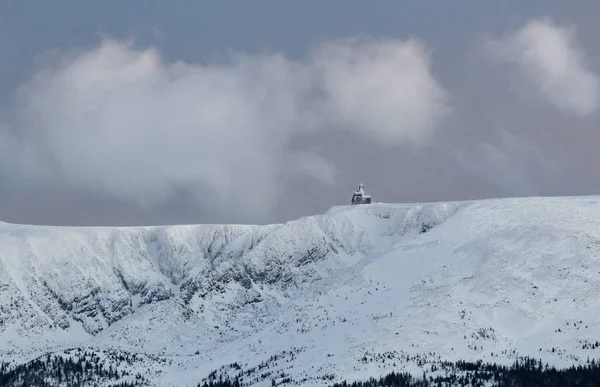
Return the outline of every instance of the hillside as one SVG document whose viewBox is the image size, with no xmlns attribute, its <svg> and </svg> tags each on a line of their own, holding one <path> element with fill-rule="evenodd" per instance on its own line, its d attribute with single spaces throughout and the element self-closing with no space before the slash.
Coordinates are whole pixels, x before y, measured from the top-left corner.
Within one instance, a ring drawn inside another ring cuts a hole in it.
<svg viewBox="0 0 600 387">
<path fill-rule="evenodd" d="M 213 376 L 235 375 L 245 370 L 244 382 L 269 387 L 273 381 L 304 381 L 307 386 L 383 375 L 393 370 L 414 372 L 418 376 L 442 361 L 481 360 L 510 365 L 517 356 L 531 356 L 560 367 L 600 357 L 597 342 L 600 338 L 600 197 L 581 197 L 497 199 L 465 202 L 414 204 L 378 204 L 333 208 L 326 213 L 281 224 L 264 226 L 210 225 L 113 228 L 77 228 L 0 224 L 0 355 L 4 362 L 25 363 L 36 358 L 45 359 L 48 351 L 63 359 L 86 357 L 129 373 L 109 381 L 133 380 L 138 372 L 153 385 L 196 385 L 214 371 Z"/>
</svg>

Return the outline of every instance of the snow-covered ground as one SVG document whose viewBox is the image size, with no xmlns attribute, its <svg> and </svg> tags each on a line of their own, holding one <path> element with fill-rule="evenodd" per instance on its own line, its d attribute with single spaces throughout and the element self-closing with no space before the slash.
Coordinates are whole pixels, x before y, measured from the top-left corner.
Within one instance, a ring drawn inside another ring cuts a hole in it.
<svg viewBox="0 0 600 387">
<path fill-rule="evenodd" d="M 516 356 L 531 356 L 561 367 L 600 356 L 600 347 L 586 346 L 600 338 L 600 196 L 502 199 L 447 203 L 409 204 L 381 204 L 336 207 L 323 214 L 303 218 L 283 224 L 262 226 L 208 225 L 117 228 L 75 228 L 0 224 L 0 357 L 22 363 L 49 351 L 58 353 L 75 346 L 100 353 L 117 350 L 143 355 L 143 365 L 131 365 L 158 385 L 195 385 L 212 372 L 236 374 L 236 364 L 246 370 L 258 367 L 245 381 L 258 380 L 257 386 L 271 386 L 271 379 L 288 377 L 312 386 L 343 379 L 362 379 L 404 369 L 422 374 L 420 367 L 439 360 L 482 360 L 510 364 Z"/>
</svg>

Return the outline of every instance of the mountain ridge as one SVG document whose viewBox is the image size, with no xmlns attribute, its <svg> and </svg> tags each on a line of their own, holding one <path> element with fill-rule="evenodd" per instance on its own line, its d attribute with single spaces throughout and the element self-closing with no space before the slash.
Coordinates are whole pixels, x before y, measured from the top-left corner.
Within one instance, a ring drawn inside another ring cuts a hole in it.
<svg viewBox="0 0 600 387">
<path fill-rule="evenodd" d="M 22 362 L 45 352 L 81 346 L 98 350 L 111 348 L 179 360 L 180 366 L 162 367 L 158 384 L 185 380 L 193 385 L 221 365 L 254 361 L 294 348 L 294 379 L 312 372 L 319 363 L 322 375 L 335 375 L 336 380 L 380 375 L 393 367 L 374 368 L 359 361 L 366 353 L 391 352 L 419 354 L 436 353 L 428 358 L 463 359 L 478 357 L 510 360 L 512 351 L 542 353 L 554 362 L 567 364 L 582 356 L 572 340 L 592 340 L 600 325 L 594 314 L 600 307 L 595 292 L 600 286 L 593 272 L 600 245 L 600 205 L 598 196 L 491 199 L 441 203 L 398 204 L 376 203 L 369 205 L 331 207 L 327 212 L 275 225 L 195 225 L 110 227 L 68 227 L 0 224 L 0 341 L 4 354 Z M 565 330 L 566 312 L 583 321 L 567 336 L 548 339 L 550 321 Z M 560 355 L 550 351 L 552 345 L 565 348 Z"/>
</svg>

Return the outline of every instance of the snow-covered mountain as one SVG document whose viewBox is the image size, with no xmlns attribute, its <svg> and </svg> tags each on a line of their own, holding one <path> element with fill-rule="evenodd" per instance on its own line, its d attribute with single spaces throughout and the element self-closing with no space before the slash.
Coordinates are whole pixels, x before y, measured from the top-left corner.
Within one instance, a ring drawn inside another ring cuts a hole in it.
<svg viewBox="0 0 600 387">
<path fill-rule="evenodd" d="M 580 197 L 499 199 L 463 202 L 416 204 L 376 204 L 333 208 L 326 213 L 276 225 L 210 225 L 110 228 L 77 228 L 0 224 L 0 357 L 21 364 L 49 353 L 65 357 L 92 355 L 118 368 L 141 374 L 152 385 L 196 385 L 209 375 L 234 375 L 245 369 L 245 382 L 260 386 L 290 380 L 309 386 L 382 375 L 393 370 L 415 372 L 418 376 L 434 362 L 479 359 L 510 364 L 516 356 L 528 355 L 561 366 L 599 357 L 600 315 L 600 196 Z"/>
</svg>

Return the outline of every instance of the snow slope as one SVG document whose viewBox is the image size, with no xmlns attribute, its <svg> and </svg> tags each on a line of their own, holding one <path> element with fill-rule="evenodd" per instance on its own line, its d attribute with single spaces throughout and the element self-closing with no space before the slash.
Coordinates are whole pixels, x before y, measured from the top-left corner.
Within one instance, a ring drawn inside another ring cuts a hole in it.
<svg viewBox="0 0 600 387">
<path fill-rule="evenodd" d="M 71 347 L 85 347 L 95 351 L 120 350 L 141 354 L 153 359 L 151 378 L 157 385 L 195 385 L 212 372 L 236 374 L 226 366 L 236 363 L 247 369 L 264 364 L 254 375 L 257 385 L 271 386 L 271 378 L 289 377 L 309 385 L 376 376 L 395 370 L 422 372 L 419 368 L 437 360 L 489 360 L 509 364 L 516 355 L 530 355 L 560 366 L 598 356 L 599 350 L 584 344 L 596 342 L 600 333 L 600 196 L 580 197 L 498 199 L 464 202 L 416 204 L 380 204 L 333 208 L 326 213 L 281 224 L 264 226 L 210 225 L 114 228 L 73 228 L 0 224 L 0 356 L 24 362 L 48 351 L 58 352 Z"/>
</svg>

